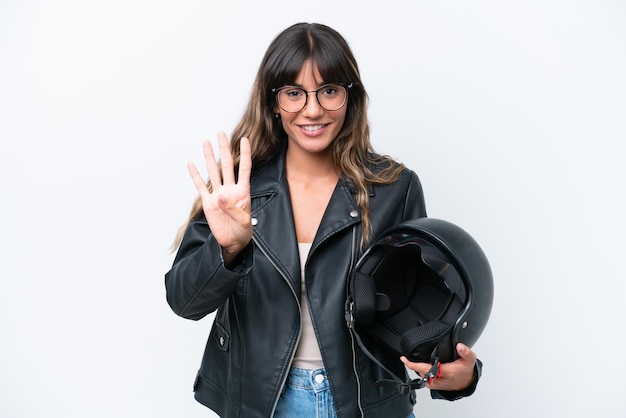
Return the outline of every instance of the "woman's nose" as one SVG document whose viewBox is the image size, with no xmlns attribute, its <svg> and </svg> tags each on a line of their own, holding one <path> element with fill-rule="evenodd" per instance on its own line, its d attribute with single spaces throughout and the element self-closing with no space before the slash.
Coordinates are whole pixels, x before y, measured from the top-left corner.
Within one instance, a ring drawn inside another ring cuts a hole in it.
<svg viewBox="0 0 626 418">
<path fill-rule="evenodd" d="M 318 101 L 316 92 L 308 92 L 307 101 L 304 108 L 302 109 L 302 113 L 309 117 L 313 117 L 318 116 L 324 112 L 324 108 L 320 105 Z"/>
</svg>

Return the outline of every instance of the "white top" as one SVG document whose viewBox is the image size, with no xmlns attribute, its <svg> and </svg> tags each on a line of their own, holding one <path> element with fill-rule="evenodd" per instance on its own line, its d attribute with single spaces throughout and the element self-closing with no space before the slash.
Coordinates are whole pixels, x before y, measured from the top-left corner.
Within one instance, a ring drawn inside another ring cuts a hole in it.
<svg viewBox="0 0 626 418">
<path fill-rule="evenodd" d="M 297 368 L 310 369 L 316 369 L 323 368 L 323 360 L 319 348 L 311 319 L 307 301 L 306 288 L 304 282 L 304 268 L 312 243 L 298 243 L 301 269 L 301 308 L 302 328 L 301 335 L 292 365 Z"/>
</svg>

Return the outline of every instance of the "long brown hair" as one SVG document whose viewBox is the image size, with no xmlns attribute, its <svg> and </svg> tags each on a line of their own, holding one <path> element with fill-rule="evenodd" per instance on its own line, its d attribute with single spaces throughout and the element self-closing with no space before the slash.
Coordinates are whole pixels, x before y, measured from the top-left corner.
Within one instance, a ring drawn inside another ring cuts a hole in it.
<svg viewBox="0 0 626 418">
<path fill-rule="evenodd" d="M 254 83 L 248 104 L 241 120 L 232 132 L 230 146 L 236 168 L 239 161 L 239 146 L 242 136 L 250 140 L 253 166 L 271 159 L 279 150 L 281 142 L 288 140 L 280 120 L 273 116 L 277 98 L 271 89 L 293 84 L 305 61 L 310 59 L 316 64 L 325 83 L 343 83 L 351 85 L 344 124 L 338 135 L 331 144 L 331 157 L 336 170 L 352 181 L 356 188 L 357 203 L 361 211 L 363 230 L 361 245 L 367 244 L 371 230 L 368 185 L 391 183 L 397 179 L 404 166 L 396 163 L 390 157 L 376 155 L 371 145 L 367 108 L 368 97 L 361 80 L 356 60 L 345 39 L 335 30 L 325 25 L 314 23 L 298 23 L 287 28 L 272 41 L 261 62 Z M 190 221 L 202 215 L 202 203 L 199 197 L 195 201 L 188 220 L 179 230 L 173 248 L 178 246 Z M 374 171 L 375 166 L 381 167 L 381 163 L 387 169 Z"/>
</svg>

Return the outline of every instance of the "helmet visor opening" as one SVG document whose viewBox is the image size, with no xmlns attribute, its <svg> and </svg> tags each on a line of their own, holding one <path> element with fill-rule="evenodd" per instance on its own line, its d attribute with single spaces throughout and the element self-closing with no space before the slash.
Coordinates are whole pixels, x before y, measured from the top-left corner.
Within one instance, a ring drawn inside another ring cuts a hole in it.
<svg viewBox="0 0 626 418">
<path fill-rule="evenodd" d="M 385 256 L 372 273 L 377 293 L 387 294 L 392 304 L 389 309 L 378 313 L 379 318 L 392 324 L 396 321 L 406 327 L 407 321 L 415 327 L 443 317 L 447 312 L 452 298 L 458 298 L 461 302 L 465 301 L 467 296 L 464 284 L 457 270 L 441 250 L 424 240 L 403 234 L 395 234 L 384 244 L 393 247 L 393 251 L 384 251 Z"/>
</svg>

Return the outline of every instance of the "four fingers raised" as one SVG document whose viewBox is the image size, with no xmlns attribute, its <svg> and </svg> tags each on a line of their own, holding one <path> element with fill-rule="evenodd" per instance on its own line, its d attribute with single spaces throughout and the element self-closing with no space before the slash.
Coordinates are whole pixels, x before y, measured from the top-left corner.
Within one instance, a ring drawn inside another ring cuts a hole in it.
<svg viewBox="0 0 626 418">
<path fill-rule="evenodd" d="M 220 157 L 221 171 L 214 153 L 212 143 L 207 140 L 203 142 L 203 151 L 205 163 L 209 178 L 211 181 L 213 192 L 223 185 L 230 185 L 235 184 L 234 167 L 234 161 L 230 151 L 229 143 L 225 133 L 221 132 L 218 135 L 218 141 L 220 152 Z M 249 184 L 252 166 L 251 157 L 251 147 L 248 139 L 244 137 L 240 142 L 240 158 L 237 184 L 241 184 L 245 185 Z M 188 169 L 189 173 L 198 189 L 205 188 L 206 184 L 200 175 L 196 167 L 193 163 L 188 163 Z"/>
</svg>

